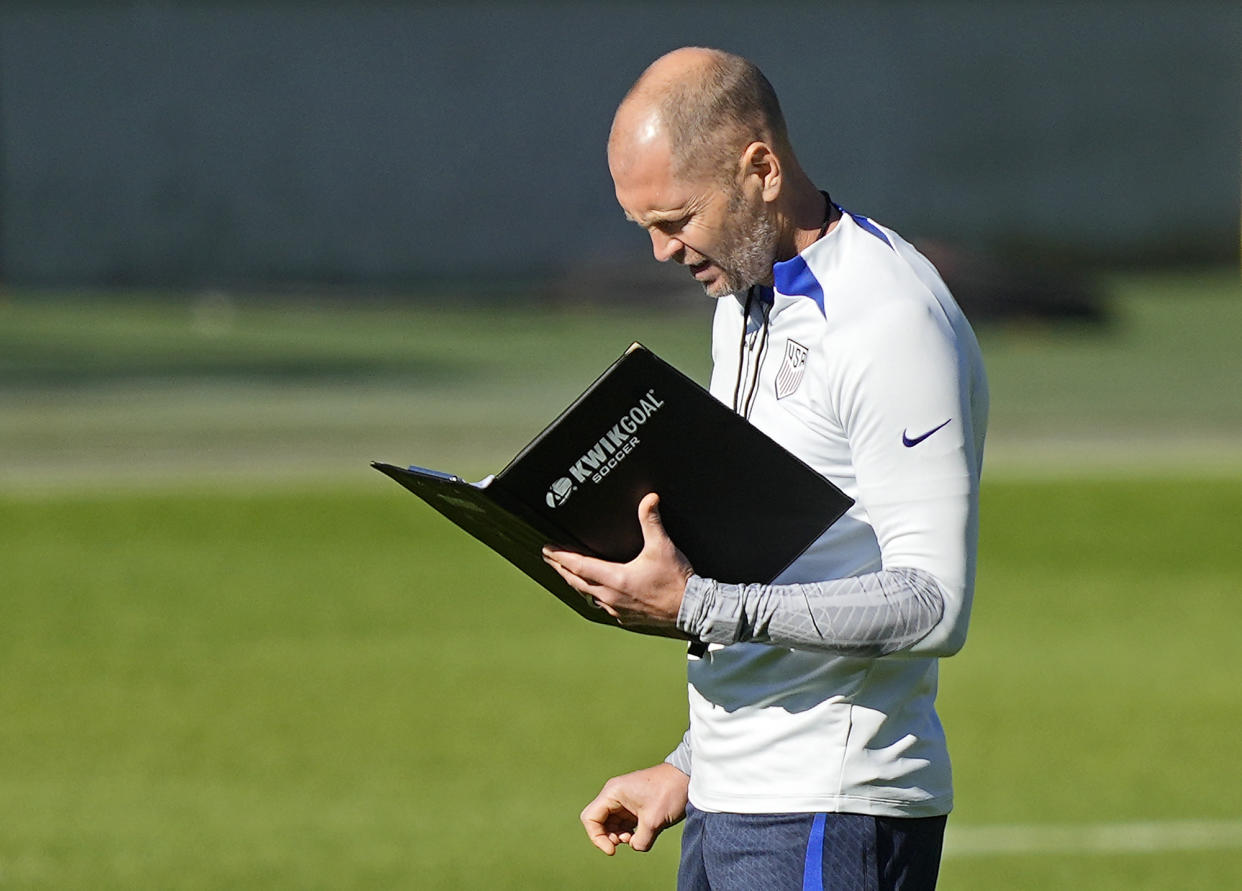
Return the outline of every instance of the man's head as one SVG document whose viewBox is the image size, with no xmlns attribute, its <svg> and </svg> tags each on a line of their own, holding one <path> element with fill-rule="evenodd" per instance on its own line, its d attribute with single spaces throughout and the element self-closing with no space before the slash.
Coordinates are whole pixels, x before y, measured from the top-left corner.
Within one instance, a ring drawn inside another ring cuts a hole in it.
<svg viewBox="0 0 1242 891">
<path fill-rule="evenodd" d="M 717 50 L 687 47 L 662 56 L 645 71 L 618 107 L 609 140 L 608 157 L 618 200 L 628 217 L 650 232 L 655 258 L 685 264 L 710 296 L 719 297 L 770 281 L 772 265 L 792 237 L 778 207 L 786 177 L 797 170 L 777 96 L 758 68 L 743 58 Z"/>
</svg>

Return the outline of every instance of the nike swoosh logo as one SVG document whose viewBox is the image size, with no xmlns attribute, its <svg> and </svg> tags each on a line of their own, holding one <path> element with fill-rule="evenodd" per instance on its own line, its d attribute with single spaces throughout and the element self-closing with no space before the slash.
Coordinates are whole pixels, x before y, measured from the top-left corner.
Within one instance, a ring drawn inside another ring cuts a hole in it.
<svg viewBox="0 0 1242 891">
<path fill-rule="evenodd" d="M 951 418 L 919 436 L 913 438 L 909 437 L 907 431 L 903 431 L 902 438 L 902 444 L 908 448 L 916 446 L 949 424 L 952 420 Z"/>
</svg>

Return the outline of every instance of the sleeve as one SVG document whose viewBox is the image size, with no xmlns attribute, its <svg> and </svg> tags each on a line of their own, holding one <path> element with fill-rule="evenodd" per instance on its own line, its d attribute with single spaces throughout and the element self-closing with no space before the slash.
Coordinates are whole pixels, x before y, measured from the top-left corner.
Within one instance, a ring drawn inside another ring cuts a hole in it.
<svg viewBox="0 0 1242 891">
<path fill-rule="evenodd" d="M 919 656 L 948 656 L 958 651 L 965 641 L 973 593 L 978 523 L 979 458 L 974 424 L 985 424 L 985 387 L 976 374 L 977 347 L 969 330 L 955 331 L 938 303 L 895 302 L 876 313 L 853 348 L 852 377 L 846 373 L 839 395 L 840 416 L 848 436 L 857 482 L 857 496 L 877 537 L 884 572 L 901 568 L 919 571 L 934 582 L 944 603 L 941 615 L 924 636 L 900 651 Z"/>
<path fill-rule="evenodd" d="M 908 649 L 926 636 L 943 617 L 944 599 L 936 581 L 922 570 L 898 569 L 844 579 L 797 585 L 729 585 L 696 576 L 690 578 L 677 625 L 705 643 L 729 644 L 750 641 L 806 649 L 818 649 L 846 655 L 870 657 L 885 656 Z"/>
<path fill-rule="evenodd" d="M 880 571 L 849 578 L 794 585 L 725 585 L 708 579 L 692 579 L 678 619 L 679 627 L 706 642 L 729 643 L 748 640 L 855 655 L 948 656 L 964 644 L 972 596 L 977 528 L 978 466 L 975 452 L 971 360 L 938 305 L 894 300 L 869 315 L 837 350 L 829 390 L 848 441 L 857 483 L 857 502 L 876 535 L 881 554 Z"/>
<path fill-rule="evenodd" d="M 665 758 L 664 762 L 673 766 L 689 777 L 691 773 L 691 752 L 690 732 L 688 728 L 676 749 Z"/>
</svg>

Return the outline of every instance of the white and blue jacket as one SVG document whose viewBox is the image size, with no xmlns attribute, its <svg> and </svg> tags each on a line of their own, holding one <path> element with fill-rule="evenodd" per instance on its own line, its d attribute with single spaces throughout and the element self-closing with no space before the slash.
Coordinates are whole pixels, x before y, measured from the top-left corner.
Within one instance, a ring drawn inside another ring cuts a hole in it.
<svg viewBox="0 0 1242 891">
<path fill-rule="evenodd" d="M 727 585 L 693 577 L 677 624 L 711 646 L 688 663 L 690 726 L 684 742 L 668 759 L 691 775 L 690 800 L 699 810 L 746 813 L 842 812 L 915 817 L 945 814 L 952 808 L 951 770 L 944 736 L 935 708 L 938 657 L 954 654 L 964 643 L 973 592 L 978 528 L 978 492 L 989 400 L 981 355 L 970 326 L 932 265 L 900 236 L 864 217 L 844 213 L 831 230 L 799 255 L 774 267 L 774 287 L 720 300 L 714 319 L 711 391 L 855 499 L 854 507 L 770 585 Z"/>
</svg>

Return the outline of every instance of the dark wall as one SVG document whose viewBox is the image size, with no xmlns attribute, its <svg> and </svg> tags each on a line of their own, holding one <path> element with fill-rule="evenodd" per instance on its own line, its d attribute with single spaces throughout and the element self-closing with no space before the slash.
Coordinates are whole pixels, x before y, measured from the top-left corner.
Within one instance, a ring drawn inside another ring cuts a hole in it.
<svg viewBox="0 0 1242 891">
<path fill-rule="evenodd" d="M 50 4 L 0 8 L 0 274 L 10 284 L 108 286 L 304 283 L 399 287 L 427 277 L 538 273 L 645 255 L 646 244 L 615 208 L 602 150 L 613 108 L 625 89 L 655 55 L 686 42 L 723 46 L 757 60 L 779 90 L 804 167 L 841 202 L 912 235 L 1025 246 L 1098 263 L 1236 258 L 1242 149 L 1242 4 L 1167 2 L 1010 3 L 506 3 L 454 5 L 294 4 Z"/>
</svg>

